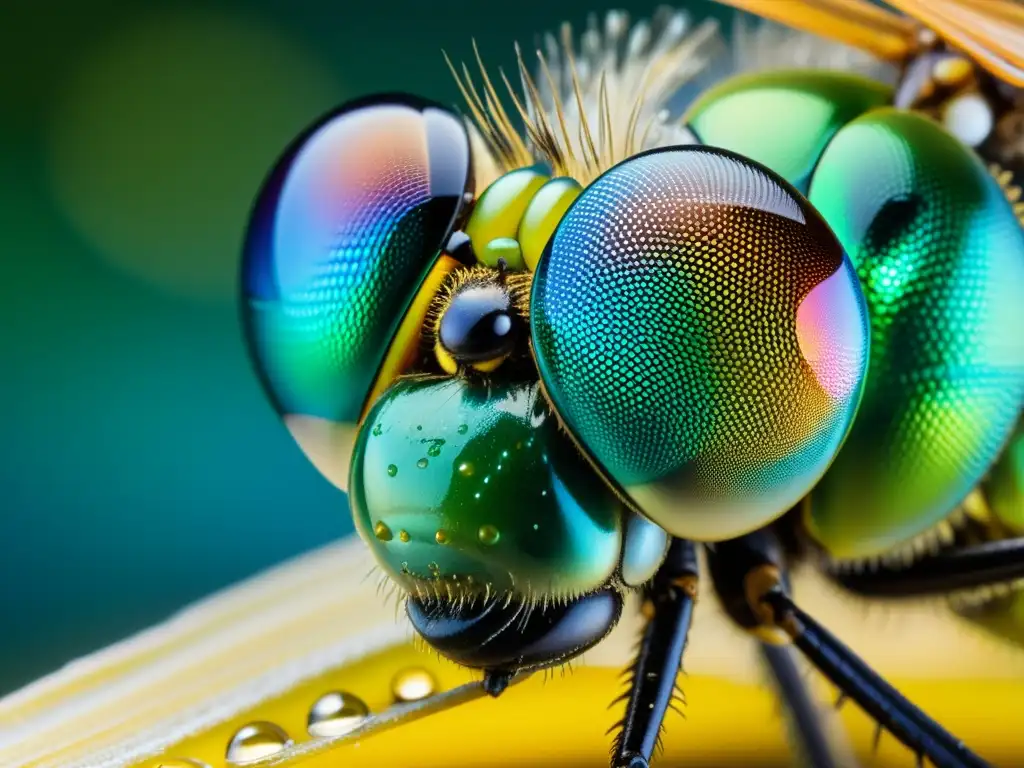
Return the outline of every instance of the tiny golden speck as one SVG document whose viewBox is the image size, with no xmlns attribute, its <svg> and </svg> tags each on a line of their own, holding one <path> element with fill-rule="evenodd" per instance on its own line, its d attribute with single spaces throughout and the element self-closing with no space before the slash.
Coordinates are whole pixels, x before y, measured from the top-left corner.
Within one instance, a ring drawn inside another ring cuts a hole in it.
<svg viewBox="0 0 1024 768">
<path fill-rule="evenodd" d="M 478 531 L 478 537 L 481 543 L 488 545 L 494 545 L 500 540 L 500 532 L 495 526 L 487 524 L 480 527 Z"/>
<path fill-rule="evenodd" d="M 458 469 L 459 472 L 462 476 L 469 477 L 473 475 L 475 470 L 473 464 L 468 462 L 463 462 L 459 464 Z"/>
<path fill-rule="evenodd" d="M 965 84 L 970 78 L 973 72 L 973 66 L 969 60 L 959 57 L 948 57 L 938 61 L 933 68 L 933 76 L 936 82 L 944 86 L 953 87 Z"/>
<path fill-rule="evenodd" d="M 159 760 L 154 764 L 153 768 L 210 768 L 207 764 L 197 760 L 186 758 L 173 758 L 171 759 L 163 759 Z"/>
<path fill-rule="evenodd" d="M 396 702 L 407 702 L 420 700 L 434 693 L 437 688 L 437 682 L 430 672 L 422 668 L 410 668 L 397 673 L 392 682 L 392 693 Z"/>
<path fill-rule="evenodd" d="M 382 521 L 378 521 L 374 527 L 374 533 L 377 539 L 384 541 L 390 541 L 392 538 L 392 530 Z"/>
<path fill-rule="evenodd" d="M 401 529 L 398 534 L 399 539 L 404 543 L 409 542 L 410 538 L 409 534 L 405 529 Z"/>
<path fill-rule="evenodd" d="M 425 458 L 422 458 L 417 461 L 416 466 L 421 469 L 425 469 L 428 465 L 429 461 Z"/>
<path fill-rule="evenodd" d="M 435 534 L 435 541 L 439 544 L 443 545 L 449 542 L 449 536 L 447 532 L 443 529 L 438 529 Z"/>
</svg>

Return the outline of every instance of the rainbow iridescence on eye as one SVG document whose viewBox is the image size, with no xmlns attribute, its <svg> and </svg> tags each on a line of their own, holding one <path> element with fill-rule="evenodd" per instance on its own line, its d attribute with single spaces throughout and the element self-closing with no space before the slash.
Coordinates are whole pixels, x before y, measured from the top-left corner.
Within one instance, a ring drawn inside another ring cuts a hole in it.
<svg viewBox="0 0 1024 768">
<path fill-rule="evenodd" d="M 827 226 L 810 205 L 773 176 L 741 158 L 706 149 L 688 148 L 647 153 L 618 165 L 586 189 L 561 222 L 536 273 L 532 302 L 533 342 L 546 391 L 575 436 L 645 515 L 675 535 L 710 540 L 735 536 L 765 524 L 795 504 L 823 474 L 851 424 L 860 394 L 868 353 L 866 309 L 853 267 Z"/>
<path fill-rule="evenodd" d="M 243 272 L 244 308 L 251 351 L 273 401 L 283 414 L 300 414 L 342 423 L 356 422 L 401 319 L 442 246 L 469 183 L 469 147 L 464 128 L 457 117 L 425 102 L 403 97 L 352 104 L 300 139 L 283 157 L 268 180 L 256 204 L 246 245 Z"/>
<path fill-rule="evenodd" d="M 830 470 L 811 496 L 809 530 L 832 554 L 841 557 L 867 557 L 919 535 L 949 515 L 989 471 L 1019 419 L 1024 398 L 1024 233 L 1002 191 L 976 156 L 934 122 L 911 113 L 886 108 L 864 115 L 840 131 L 822 156 L 810 188 L 810 200 L 825 215 L 856 265 L 870 310 L 872 340 L 868 379 L 855 425 Z"/>
</svg>

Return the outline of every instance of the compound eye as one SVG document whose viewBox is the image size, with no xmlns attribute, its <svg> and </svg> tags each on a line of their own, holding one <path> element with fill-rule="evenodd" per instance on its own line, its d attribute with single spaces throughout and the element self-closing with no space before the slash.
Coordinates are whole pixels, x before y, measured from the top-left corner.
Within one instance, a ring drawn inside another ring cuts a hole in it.
<svg viewBox="0 0 1024 768">
<path fill-rule="evenodd" d="M 445 351 L 458 363 L 471 364 L 485 364 L 501 360 L 513 350 L 518 331 L 516 319 L 513 314 L 507 292 L 500 285 L 470 285 L 456 293 L 442 315 L 439 326 L 439 341 Z"/>
<path fill-rule="evenodd" d="M 438 279 L 439 253 L 462 214 L 464 201 L 472 189 L 470 146 L 464 123 L 458 116 L 435 104 L 409 96 L 390 95 L 352 102 L 317 123 L 285 151 L 262 188 L 252 214 L 244 252 L 242 274 L 243 309 L 249 349 L 269 397 L 306 454 L 328 478 L 343 488 L 357 423 L 385 374 L 401 373 L 401 361 L 418 345 L 418 336 L 403 329 L 421 328 L 426 302 L 416 298 Z"/>
<path fill-rule="evenodd" d="M 566 426 L 640 512 L 674 536 L 709 541 L 732 538 L 767 524 L 797 503 L 823 475 L 849 429 L 860 398 L 869 350 L 866 309 L 855 269 L 818 211 L 775 174 L 739 156 L 705 147 L 668 148 L 634 157 L 607 172 L 584 191 L 561 220 L 534 273 L 530 314 L 532 344 L 545 390 Z"/>
</svg>

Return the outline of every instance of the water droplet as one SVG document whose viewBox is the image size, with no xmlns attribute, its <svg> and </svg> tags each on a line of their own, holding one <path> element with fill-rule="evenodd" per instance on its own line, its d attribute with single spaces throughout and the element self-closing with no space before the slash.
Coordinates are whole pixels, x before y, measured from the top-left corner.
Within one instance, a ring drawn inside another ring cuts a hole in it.
<svg viewBox="0 0 1024 768">
<path fill-rule="evenodd" d="M 153 768 L 209 768 L 208 764 L 198 760 L 187 758 L 174 758 L 170 759 L 162 759 L 155 763 Z"/>
<path fill-rule="evenodd" d="M 420 700 L 434 693 L 437 688 L 437 682 L 430 672 L 422 668 L 410 668 L 397 673 L 392 682 L 392 692 L 396 702 L 407 702 Z"/>
<path fill-rule="evenodd" d="M 474 494 L 474 498 L 478 500 L 481 498 L 481 494 L 478 492 Z"/>
<path fill-rule="evenodd" d="M 435 457 L 440 455 L 442 447 L 445 443 L 445 440 L 438 438 L 431 441 L 431 443 L 427 450 L 428 456 Z"/>
<path fill-rule="evenodd" d="M 539 529 L 539 524 L 535 523 L 534 523 L 532 527 L 534 531 L 540 530 Z"/>
<path fill-rule="evenodd" d="M 469 462 L 463 462 L 458 466 L 458 470 L 460 474 L 466 477 L 469 477 L 473 475 L 475 471 L 473 464 Z"/>
<path fill-rule="evenodd" d="M 307 729 L 310 735 L 316 737 L 326 737 L 343 735 L 362 724 L 371 713 L 365 702 L 351 693 L 334 691 L 321 696 L 311 707 L 307 720 Z"/>
<path fill-rule="evenodd" d="M 395 477 L 398 472 L 398 467 L 394 464 L 389 464 L 386 470 L 388 475 L 391 477 Z"/>
<path fill-rule="evenodd" d="M 374 427 L 371 433 L 374 436 L 380 436 L 382 433 L 382 427 L 378 422 Z"/>
<path fill-rule="evenodd" d="M 422 431 L 423 429 L 422 425 L 417 425 L 416 427 L 417 431 Z"/>
<path fill-rule="evenodd" d="M 502 464 L 498 463 L 496 467 L 496 471 L 500 471 L 502 468 Z"/>
<path fill-rule="evenodd" d="M 542 497 L 546 497 L 548 495 L 548 491 L 546 490 L 542 490 L 541 495 Z"/>
<path fill-rule="evenodd" d="M 460 424 L 457 429 L 457 434 L 463 435 L 468 432 L 468 424 Z"/>
<path fill-rule="evenodd" d="M 374 527 L 374 533 L 377 538 L 382 541 L 390 541 L 392 538 L 392 532 L 388 526 L 382 521 L 378 521 Z"/>
<path fill-rule="evenodd" d="M 435 534 L 435 540 L 438 544 L 443 545 L 449 542 L 449 536 L 447 532 L 443 529 L 438 529 Z"/>
<path fill-rule="evenodd" d="M 422 458 L 417 461 L 416 466 L 421 469 L 425 469 L 428 465 L 429 461 L 425 458 Z"/>
<path fill-rule="evenodd" d="M 399 539 L 404 543 L 409 542 L 410 538 L 409 534 L 405 529 L 401 529 L 398 534 Z"/>
<path fill-rule="evenodd" d="M 509 453 L 507 450 L 503 450 L 501 454 L 502 457 L 507 459 L 509 457 Z"/>
<path fill-rule="evenodd" d="M 489 476 L 485 476 L 484 480 L 482 481 L 486 484 L 490 483 L 489 482 Z"/>
<path fill-rule="evenodd" d="M 226 752 L 226 760 L 230 763 L 237 765 L 242 765 L 254 762 L 278 753 L 290 746 L 292 742 L 287 733 L 279 726 L 271 722 L 259 721 L 244 726 L 238 730 L 229 742 Z"/>
<path fill-rule="evenodd" d="M 435 576 L 439 576 L 439 565 L 435 562 L 429 562 L 428 565 L 428 570 Z"/>
<path fill-rule="evenodd" d="M 494 545 L 500 540 L 500 532 L 494 525 L 487 524 L 480 527 L 478 531 L 478 537 L 480 542 L 486 545 Z"/>
</svg>

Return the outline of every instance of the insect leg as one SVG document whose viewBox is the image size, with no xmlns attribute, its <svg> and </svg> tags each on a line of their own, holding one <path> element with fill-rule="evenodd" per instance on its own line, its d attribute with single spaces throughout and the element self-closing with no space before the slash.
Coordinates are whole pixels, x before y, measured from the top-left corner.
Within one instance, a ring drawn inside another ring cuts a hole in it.
<svg viewBox="0 0 1024 768">
<path fill-rule="evenodd" d="M 763 656 L 775 681 L 777 692 L 784 705 L 806 763 L 817 768 L 831 768 L 841 763 L 834 754 L 819 713 L 795 665 L 792 650 L 784 633 L 765 620 L 751 603 L 750 596 L 766 585 L 788 582 L 784 551 L 774 533 L 765 528 L 734 540 L 706 545 L 707 559 L 714 589 L 725 611 L 735 623 L 759 639 Z"/>
<path fill-rule="evenodd" d="M 942 595 L 961 590 L 1013 582 L 1024 577 L 1024 537 L 951 547 L 935 554 L 925 555 L 910 564 L 880 562 L 875 568 L 858 570 L 836 569 L 829 572 L 830 577 L 847 590 L 866 596 L 879 597 L 904 597 Z"/>
<path fill-rule="evenodd" d="M 645 593 L 645 612 L 649 616 L 631 672 L 625 716 L 616 726 L 619 730 L 614 742 L 612 763 L 615 768 L 646 768 L 657 745 L 663 721 L 675 694 L 677 677 L 685 647 L 696 596 L 698 571 L 695 547 L 690 541 L 673 538 L 667 556 Z"/>
<path fill-rule="evenodd" d="M 852 651 L 797 606 L 791 597 L 782 550 L 772 530 L 763 529 L 739 538 L 708 546 L 709 564 L 715 587 L 726 610 L 737 623 L 764 638 L 790 642 L 847 697 L 855 701 L 884 728 L 920 756 L 926 757 L 939 768 L 972 768 L 988 764 L 886 682 Z"/>
<path fill-rule="evenodd" d="M 835 768 L 840 764 L 833 753 L 833 748 L 823 723 L 818 704 L 805 685 L 794 658 L 792 649 L 786 646 L 767 643 L 760 643 L 761 654 L 772 675 L 778 695 L 784 704 L 805 763 L 814 768 Z"/>
<path fill-rule="evenodd" d="M 763 603 L 770 608 L 776 623 L 785 630 L 801 653 L 844 693 L 856 702 L 881 725 L 907 746 L 941 768 L 970 768 L 986 766 L 988 764 L 908 700 L 876 673 L 852 651 L 797 606 L 781 586 L 777 586 L 762 596 Z"/>
</svg>

